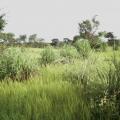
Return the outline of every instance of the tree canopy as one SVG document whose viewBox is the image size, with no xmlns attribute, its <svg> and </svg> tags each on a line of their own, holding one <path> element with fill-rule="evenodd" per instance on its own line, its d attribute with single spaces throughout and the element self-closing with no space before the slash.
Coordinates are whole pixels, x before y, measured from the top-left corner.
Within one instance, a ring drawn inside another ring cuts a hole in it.
<svg viewBox="0 0 120 120">
<path fill-rule="evenodd" d="M 97 15 L 96 15 L 91 19 L 93 20 L 85 20 L 80 23 L 79 24 L 79 29 L 80 37 L 81 39 L 85 39 L 89 40 L 91 47 L 96 48 L 98 48 L 100 44 L 99 34 L 98 36 L 97 31 L 100 24 L 100 22 L 96 20 Z"/>
<path fill-rule="evenodd" d="M 3 15 L 0 15 L 0 33 L 3 29 L 4 31 L 4 28 L 6 24 L 6 22 L 4 18 L 5 14 L 1 14 Z"/>
</svg>

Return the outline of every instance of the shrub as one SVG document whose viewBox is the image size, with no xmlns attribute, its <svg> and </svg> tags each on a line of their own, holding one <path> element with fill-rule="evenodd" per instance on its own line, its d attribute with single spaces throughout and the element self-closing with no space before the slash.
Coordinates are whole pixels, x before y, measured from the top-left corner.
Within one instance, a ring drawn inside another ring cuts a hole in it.
<svg viewBox="0 0 120 120">
<path fill-rule="evenodd" d="M 27 80 L 32 74 L 33 76 L 33 72 L 34 74 L 36 70 L 37 72 L 37 66 L 35 60 L 32 60 L 32 58 L 29 58 L 31 57 L 26 54 L 28 53 L 24 51 L 20 48 L 9 48 L 11 49 L 6 49 L 0 57 L 0 80 L 5 79 L 7 77 L 11 78 L 13 80 Z"/>
<path fill-rule="evenodd" d="M 86 58 L 88 57 L 91 50 L 91 47 L 88 41 L 89 40 L 83 39 L 79 39 L 81 40 L 76 41 L 74 44 L 75 47 L 81 56 L 81 57 Z"/>
<path fill-rule="evenodd" d="M 51 47 L 47 47 L 49 48 L 45 48 L 41 53 L 41 57 L 40 62 L 41 64 L 46 66 L 47 64 L 51 64 L 56 58 L 56 57 L 55 53 Z"/>
</svg>

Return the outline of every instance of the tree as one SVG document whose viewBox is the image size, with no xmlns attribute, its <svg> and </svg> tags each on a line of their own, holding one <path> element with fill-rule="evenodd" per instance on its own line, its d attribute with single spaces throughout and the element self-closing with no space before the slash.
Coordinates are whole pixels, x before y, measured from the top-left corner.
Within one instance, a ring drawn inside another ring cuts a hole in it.
<svg viewBox="0 0 120 120">
<path fill-rule="evenodd" d="M 95 31 L 97 31 L 100 24 L 100 22 L 96 20 L 97 15 L 95 15 L 92 19 L 93 27 L 92 25 L 92 30 L 93 34 L 97 32 Z"/>
<path fill-rule="evenodd" d="M 68 38 L 64 38 L 63 41 L 63 42 L 67 44 L 71 44 L 72 42 L 72 40 Z"/>
<path fill-rule="evenodd" d="M 35 42 L 37 38 L 37 34 L 33 34 L 29 36 L 29 42 L 34 43 Z"/>
<path fill-rule="evenodd" d="M 56 46 L 58 46 L 60 42 L 58 38 L 55 38 L 50 41 L 52 41 L 51 45 Z"/>
<path fill-rule="evenodd" d="M 107 33 L 106 33 L 105 37 L 109 39 L 112 39 L 116 37 L 114 35 L 113 32 L 109 32 Z"/>
<path fill-rule="evenodd" d="M 113 33 L 114 32 L 108 32 L 105 36 L 107 39 L 108 37 L 108 44 L 113 47 L 114 50 L 118 50 L 120 44 L 120 40 L 116 39 L 116 38 Z"/>
<path fill-rule="evenodd" d="M 98 36 L 101 37 L 105 37 L 107 33 L 106 31 L 102 31 L 98 33 Z"/>
<path fill-rule="evenodd" d="M 79 32 L 81 37 L 85 39 L 87 38 L 88 39 L 91 34 L 92 28 L 91 22 L 88 20 L 86 20 L 81 23 L 79 23 Z"/>
<path fill-rule="evenodd" d="M 99 37 L 96 32 L 97 32 L 98 28 L 100 24 L 99 21 L 96 20 L 97 15 L 96 15 L 91 19 L 93 20 L 86 20 L 80 23 L 79 24 L 79 28 L 80 38 L 89 40 L 91 47 L 96 48 L 98 48 L 100 44 L 100 40 Z"/>
<path fill-rule="evenodd" d="M 13 33 L 6 33 L 7 37 L 7 41 L 10 43 L 14 43 L 15 41 L 15 34 Z"/>
<path fill-rule="evenodd" d="M 20 35 L 19 38 L 21 41 L 21 42 L 25 42 L 27 37 L 27 35 Z"/>
<path fill-rule="evenodd" d="M 0 35 L 0 39 L 4 40 L 4 42 L 11 43 L 13 43 L 15 41 L 15 37 L 14 33 L 5 33 L 1 32 Z"/>
<path fill-rule="evenodd" d="M 6 22 L 4 18 L 5 14 L 1 14 L 3 15 L 0 15 L 0 32 L 3 30 L 6 24 Z"/>
<path fill-rule="evenodd" d="M 36 38 L 36 41 L 34 42 L 40 43 L 45 41 L 44 38 Z"/>
</svg>

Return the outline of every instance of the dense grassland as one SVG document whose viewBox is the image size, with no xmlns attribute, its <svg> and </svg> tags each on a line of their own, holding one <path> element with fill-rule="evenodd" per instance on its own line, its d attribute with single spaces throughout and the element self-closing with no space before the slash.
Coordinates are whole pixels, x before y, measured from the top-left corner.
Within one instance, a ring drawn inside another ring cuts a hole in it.
<svg viewBox="0 0 120 120">
<path fill-rule="evenodd" d="M 14 47 L 6 48 L 1 50 L 0 57 L 0 113 L 0 120 L 120 120 L 120 55 L 119 50 L 115 51 L 112 51 L 112 48 L 107 48 L 105 52 L 101 50 L 97 51 L 90 49 L 88 45 L 85 49 L 85 47 L 73 46 L 68 45 L 60 48 L 55 48 L 49 47 L 41 49 L 35 48 Z"/>
</svg>

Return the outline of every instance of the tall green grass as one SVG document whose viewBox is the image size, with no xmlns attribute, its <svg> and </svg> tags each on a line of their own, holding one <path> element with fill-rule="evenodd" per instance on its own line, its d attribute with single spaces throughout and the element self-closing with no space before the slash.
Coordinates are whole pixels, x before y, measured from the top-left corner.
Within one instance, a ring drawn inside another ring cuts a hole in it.
<svg viewBox="0 0 120 120">
<path fill-rule="evenodd" d="M 1 55 L 0 58 L 0 80 L 4 80 L 6 78 L 11 78 L 13 80 L 26 80 L 28 79 L 37 72 L 38 68 L 37 66 L 37 62 L 36 60 L 31 58 L 32 57 L 28 55 L 26 49 L 22 48 L 9 48 L 5 50 L 4 50 Z"/>
<path fill-rule="evenodd" d="M 89 110 L 87 106 L 84 102 L 82 98 L 82 95 L 78 92 L 77 87 L 67 82 L 58 81 L 54 82 L 45 83 L 40 80 L 36 80 L 35 82 L 31 81 L 30 81 L 26 83 L 11 83 L 11 82 L 7 84 L 5 83 L 1 83 L 0 86 L 0 112 L 0 119 L 3 120 L 51 120 L 71 120 L 84 119 L 89 120 L 90 116 L 89 115 Z"/>
<path fill-rule="evenodd" d="M 45 65 L 46 66 L 48 64 L 50 64 L 55 61 L 56 57 L 55 51 L 54 51 L 52 47 L 48 47 L 44 49 L 41 53 L 41 59 L 40 57 L 39 61 L 41 65 Z"/>
<path fill-rule="evenodd" d="M 64 45 L 60 50 L 60 55 L 63 57 L 71 59 L 74 58 L 79 58 L 79 55 L 75 47 L 74 47 L 70 45 Z"/>
<path fill-rule="evenodd" d="M 29 50 L 17 48 L 10 48 L 4 51 L 1 57 L 0 61 L 0 75 L 1 79 L 5 78 L 1 76 L 5 74 L 6 81 L 0 81 L 0 120 L 119 120 L 120 118 L 120 60 L 119 51 L 111 52 L 106 51 L 102 52 L 94 52 L 84 51 L 88 52 L 85 58 L 81 57 L 82 53 L 77 54 L 76 49 L 70 46 L 65 46 L 67 47 L 62 49 L 46 48 L 36 52 L 35 57 L 33 52 L 31 57 L 29 51 Z M 15 76 L 19 81 L 20 79 L 19 74 L 22 69 L 22 77 L 25 73 L 26 69 L 30 71 L 31 77 L 28 78 L 28 81 L 19 82 L 17 81 L 11 81 L 11 75 Z M 59 59 L 63 59 L 63 56 L 67 61 L 67 57 L 68 58 L 75 61 L 67 64 L 59 63 L 53 63 Z M 33 73 L 38 69 L 39 75 L 35 76 Z M 42 66 L 38 64 L 38 63 L 45 64 Z"/>
<path fill-rule="evenodd" d="M 89 57 L 89 53 L 92 51 L 89 41 L 85 39 L 81 39 L 79 40 L 74 43 L 74 45 L 75 47 L 79 53 L 81 57 L 85 58 Z"/>
</svg>

